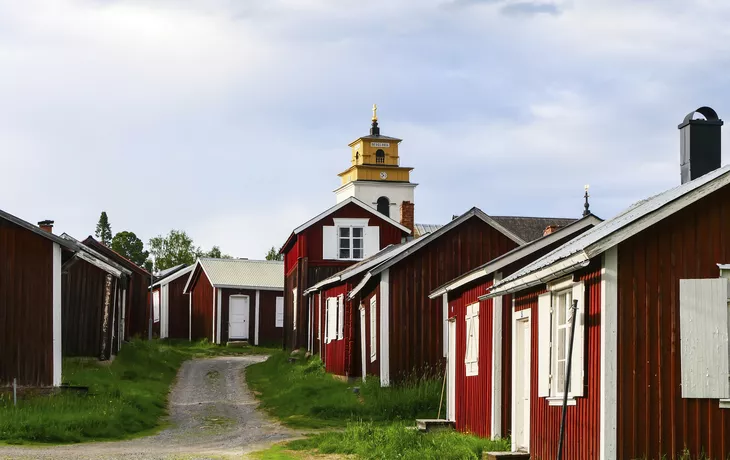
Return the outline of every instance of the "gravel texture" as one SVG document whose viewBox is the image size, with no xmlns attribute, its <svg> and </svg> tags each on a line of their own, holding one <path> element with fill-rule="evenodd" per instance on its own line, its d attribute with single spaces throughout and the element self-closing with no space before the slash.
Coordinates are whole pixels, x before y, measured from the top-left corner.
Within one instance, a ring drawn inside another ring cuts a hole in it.
<svg viewBox="0 0 730 460">
<path fill-rule="evenodd" d="M 297 433 L 282 426 L 257 410 L 257 402 L 246 386 L 244 375 L 245 366 L 262 361 L 267 357 L 259 356 L 223 357 L 185 362 L 179 371 L 177 381 L 170 395 L 169 408 L 169 427 L 155 435 L 127 441 L 91 443 L 48 447 L 0 447 L 0 458 L 45 459 L 214 459 L 242 458 L 245 454 L 266 448 L 275 442 L 294 437 Z"/>
</svg>

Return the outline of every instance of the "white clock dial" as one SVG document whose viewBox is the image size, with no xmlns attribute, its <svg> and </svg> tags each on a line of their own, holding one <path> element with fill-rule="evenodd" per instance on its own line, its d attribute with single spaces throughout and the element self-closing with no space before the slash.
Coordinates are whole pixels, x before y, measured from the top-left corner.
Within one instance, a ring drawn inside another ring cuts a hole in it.
<svg viewBox="0 0 730 460">
<path fill-rule="evenodd" d="M 380 178 L 382 179 L 386 179 L 387 177 L 387 173 L 385 172 L 381 172 L 380 174 Z"/>
</svg>

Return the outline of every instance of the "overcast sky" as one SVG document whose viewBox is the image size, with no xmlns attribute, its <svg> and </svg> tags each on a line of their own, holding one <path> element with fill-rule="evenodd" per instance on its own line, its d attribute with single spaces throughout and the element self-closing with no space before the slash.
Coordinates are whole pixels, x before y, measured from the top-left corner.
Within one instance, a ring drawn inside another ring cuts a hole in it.
<svg viewBox="0 0 730 460">
<path fill-rule="evenodd" d="M 107 210 L 114 231 L 130 230 L 145 240 L 174 228 L 185 230 L 200 247 L 217 246 L 237 257 L 262 258 L 270 246 L 281 246 L 293 228 L 334 204 L 339 172 L 349 166 L 349 142 L 368 132 L 372 103 L 378 103 L 381 133 L 401 138 L 401 164 L 414 167 L 416 222 L 441 223 L 475 205 L 492 215 L 580 216 L 584 183 L 590 183 L 592 211 L 607 218 L 637 200 L 679 184 L 679 123 L 688 111 L 709 104 L 730 121 L 729 67 L 730 51 L 730 3 L 725 0 L 373 0 L 64 1 L 0 0 L 0 208 L 34 223 L 47 218 L 56 220 L 56 230 L 81 238 L 93 232 L 101 210 Z"/>
</svg>

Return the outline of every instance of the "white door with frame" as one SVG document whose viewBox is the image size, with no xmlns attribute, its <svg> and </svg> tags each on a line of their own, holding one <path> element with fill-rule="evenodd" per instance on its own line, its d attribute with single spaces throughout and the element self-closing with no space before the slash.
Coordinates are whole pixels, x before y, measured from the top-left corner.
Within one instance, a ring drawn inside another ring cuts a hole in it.
<svg viewBox="0 0 730 460">
<path fill-rule="evenodd" d="M 530 438 L 530 380 L 531 373 L 530 369 L 531 363 L 531 324 L 529 311 L 515 312 L 514 331 L 513 338 L 514 342 L 513 371 L 513 413 L 512 450 L 517 451 L 529 452 Z"/>
<path fill-rule="evenodd" d="M 456 321 L 452 319 L 448 321 L 448 350 L 447 367 L 448 389 L 447 405 L 448 421 L 455 421 L 456 385 L 456 325 Z"/>
<path fill-rule="evenodd" d="M 239 295 L 233 295 L 229 297 L 229 340 L 237 339 L 247 340 L 249 335 L 249 315 L 250 305 L 249 296 Z"/>
</svg>

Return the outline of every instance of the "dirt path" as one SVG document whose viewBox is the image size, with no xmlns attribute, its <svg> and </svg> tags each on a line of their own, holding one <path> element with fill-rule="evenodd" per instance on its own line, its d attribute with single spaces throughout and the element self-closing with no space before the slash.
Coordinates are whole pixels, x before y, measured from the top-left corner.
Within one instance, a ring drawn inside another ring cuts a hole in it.
<svg viewBox="0 0 730 460">
<path fill-rule="evenodd" d="M 52 447 L 0 447 L 0 458 L 45 459 L 201 459 L 241 458 L 244 454 L 264 448 L 274 442 L 296 436 L 297 433 L 282 426 L 256 410 L 257 402 L 245 384 L 244 369 L 251 364 L 263 361 L 266 357 L 249 356 L 245 357 L 224 357 L 184 362 L 179 374 L 177 382 L 170 396 L 170 427 L 155 435 L 130 441 L 94 443 Z"/>
</svg>

